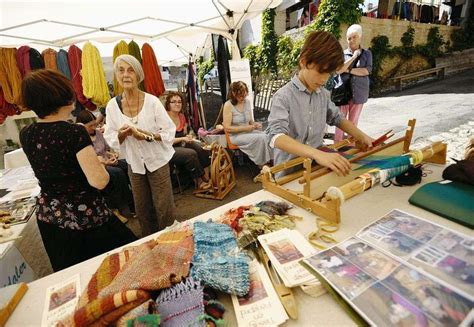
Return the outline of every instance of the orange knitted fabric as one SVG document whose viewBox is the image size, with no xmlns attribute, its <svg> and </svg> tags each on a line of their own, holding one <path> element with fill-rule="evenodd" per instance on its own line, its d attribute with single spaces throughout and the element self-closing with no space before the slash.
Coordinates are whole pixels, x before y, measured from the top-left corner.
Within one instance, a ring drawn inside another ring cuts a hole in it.
<svg viewBox="0 0 474 327">
<path fill-rule="evenodd" d="M 165 88 L 155 54 L 152 48 L 148 43 L 144 43 L 142 47 L 142 56 L 144 75 L 145 75 L 144 80 L 145 91 L 158 97 L 164 93 Z"/>
<path fill-rule="evenodd" d="M 11 104 L 20 104 L 21 90 L 21 85 L 22 77 L 17 65 L 16 54 L 17 49 L 13 48 L 0 48 L 0 84 L 3 90 L 4 97 L 7 102 Z"/>
<path fill-rule="evenodd" d="M 49 49 L 45 49 L 42 53 L 42 56 L 44 60 L 46 70 L 47 69 L 51 69 L 57 71 L 58 71 L 57 64 L 57 59 L 56 61 L 57 55 L 57 51 L 53 50 L 55 49 L 47 48 Z"/>
</svg>

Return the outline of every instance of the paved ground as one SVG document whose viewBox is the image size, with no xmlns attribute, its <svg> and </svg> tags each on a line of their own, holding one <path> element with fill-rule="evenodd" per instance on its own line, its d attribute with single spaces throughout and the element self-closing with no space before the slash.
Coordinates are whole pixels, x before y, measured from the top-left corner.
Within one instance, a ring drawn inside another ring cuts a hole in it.
<svg viewBox="0 0 474 327">
<path fill-rule="evenodd" d="M 359 127 L 372 136 L 378 136 L 391 129 L 400 130 L 405 127 L 409 119 L 416 118 L 415 138 L 426 137 L 441 133 L 474 119 L 474 69 L 448 78 L 442 81 L 434 81 L 399 92 L 389 94 L 382 97 L 369 99 L 363 110 L 360 120 Z M 176 212 L 176 218 L 181 221 L 191 218 L 251 193 L 261 189 L 260 184 L 255 184 L 252 180 L 259 170 L 255 166 L 236 166 L 237 187 L 222 201 L 197 198 L 192 195 L 192 188 L 185 190 L 183 194 L 175 194 Z M 44 262 L 44 250 L 35 224 L 24 233 L 23 240 L 28 243 L 23 246 L 23 255 L 40 277 L 52 273 L 48 262 Z M 137 220 L 133 219 L 127 225 L 139 236 L 139 228 Z M 31 245 L 32 240 L 40 244 Z M 38 251 L 43 252 L 42 257 Z"/>
</svg>

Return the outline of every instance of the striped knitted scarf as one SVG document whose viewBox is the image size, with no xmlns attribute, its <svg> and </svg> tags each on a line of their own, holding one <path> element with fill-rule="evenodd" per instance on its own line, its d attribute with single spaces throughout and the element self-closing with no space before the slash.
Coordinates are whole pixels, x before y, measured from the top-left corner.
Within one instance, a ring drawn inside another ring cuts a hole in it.
<svg viewBox="0 0 474 327">
<path fill-rule="evenodd" d="M 150 241 L 135 247 L 127 248 L 121 252 L 113 254 L 105 258 L 89 282 L 78 303 L 74 317 L 74 322 L 78 327 L 95 323 L 111 323 L 150 298 L 149 292 L 169 287 L 179 282 L 189 274 L 189 266 L 193 252 L 193 240 L 190 232 L 170 232 L 162 235 L 155 241 Z"/>
</svg>

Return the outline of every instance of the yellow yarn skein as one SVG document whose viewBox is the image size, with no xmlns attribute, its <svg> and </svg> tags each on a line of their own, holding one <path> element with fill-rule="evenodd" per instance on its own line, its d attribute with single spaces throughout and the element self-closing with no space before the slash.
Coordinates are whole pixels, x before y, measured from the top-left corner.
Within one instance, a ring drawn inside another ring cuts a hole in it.
<svg viewBox="0 0 474 327">
<path fill-rule="evenodd" d="M 116 58 L 121 55 L 124 54 L 129 54 L 129 50 L 128 45 L 125 41 L 121 40 L 114 48 L 113 53 L 113 62 L 115 63 Z M 119 85 L 114 73 L 114 95 L 117 95 L 123 92 L 123 88 Z"/>
<path fill-rule="evenodd" d="M 82 72 L 81 70 L 83 91 L 85 96 L 98 106 L 105 106 L 110 99 L 109 91 L 107 85 L 101 57 L 97 48 L 89 42 L 86 42 L 83 48 L 82 55 Z"/>
<path fill-rule="evenodd" d="M 20 105 L 21 89 L 21 85 L 22 79 L 21 74 L 18 68 L 16 58 L 16 48 L 0 48 L 0 86 L 3 90 L 4 95 L 5 99 L 8 103 Z"/>
</svg>

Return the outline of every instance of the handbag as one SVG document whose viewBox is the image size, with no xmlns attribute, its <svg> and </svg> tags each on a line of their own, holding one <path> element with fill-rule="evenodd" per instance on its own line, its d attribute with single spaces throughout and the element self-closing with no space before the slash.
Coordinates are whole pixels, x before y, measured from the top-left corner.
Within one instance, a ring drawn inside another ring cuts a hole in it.
<svg viewBox="0 0 474 327">
<path fill-rule="evenodd" d="M 344 82 L 338 86 L 337 86 L 332 90 L 331 95 L 331 101 L 335 103 L 336 107 L 337 106 L 347 105 L 352 98 L 352 84 L 351 82 L 352 78 L 352 74 L 350 74 L 349 78 Z M 363 51 L 363 48 L 361 53 L 353 63 L 351 64 L 350 69 L 351 69 L 356 66 L 364 50 Z"/>
</svg>

